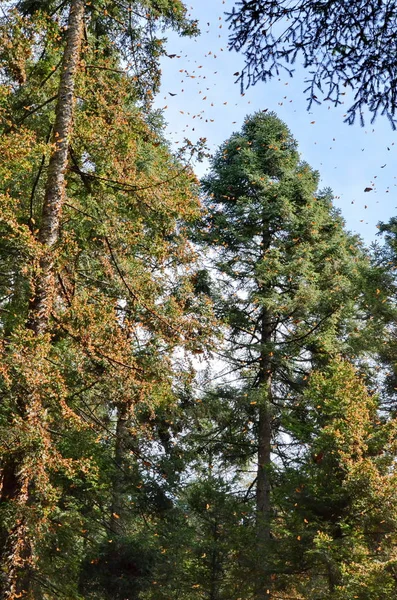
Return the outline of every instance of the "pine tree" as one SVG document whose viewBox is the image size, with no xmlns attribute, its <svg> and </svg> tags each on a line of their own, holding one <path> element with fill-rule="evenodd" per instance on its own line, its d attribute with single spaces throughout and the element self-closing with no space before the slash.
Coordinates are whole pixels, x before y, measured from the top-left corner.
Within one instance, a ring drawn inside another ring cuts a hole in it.
<svg viewBox="0 0 397 600">
<path fill-rule="evenodd" d="M 257 580 L 256 598 L 268 597 L 272 586 L 271 574 L 275 555 L 273 526 L 275 510 L 272 499 L 276 465 L 280 461 L 289 461 L 291 457 L 280 420 L 285 411 L 291 409 L 313 366 L 325 364 L 336 351 L 349 352 L 348 334 L 354 324 L 355 302 L 359 294 L 360 270 L 368 263 L 358 240 L 344 231 L 343 221 L 332 205 L 331 191 L 317 191 L 318 176 L 308 165 L 300 161 L 296 143 L 287 128 L 274 114 L 259 113 L 247 118 L 241 132 L 233 134 L 222 146 L 213 159 L 211 172 L 203 181 L 207 212 L 199 237 L 213 252 L 212 268 L 218 281 L 218 313 L 224 319 L 228 344 L 223 353 L 231 379 L 238 380 L 225 391 L 217 391 L 232 408 L 235 435 L 239 440 L 243 429 L 246 460 L 251 461 L 256 452 L 256 509 L 257 553 L 255 569 L 263 575 Z"/>
</svg>

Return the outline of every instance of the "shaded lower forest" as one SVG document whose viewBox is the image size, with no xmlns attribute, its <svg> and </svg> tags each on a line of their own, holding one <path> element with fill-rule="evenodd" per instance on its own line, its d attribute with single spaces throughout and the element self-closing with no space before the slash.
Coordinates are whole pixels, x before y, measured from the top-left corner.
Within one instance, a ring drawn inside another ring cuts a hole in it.
<svg viewBox="0 0 397 600">
<path fill-rule="evenodd" d="M 346 229 L 342 216 L 334 207 L 332 189 L 319 190 L 319 174 L 303 161 L 290 130 L 275 114 L 264 111 L 248 116 L 240 131 L 232 133 L 211 159 L 210 171 L 199 183 L 190 165 L 204 153 L 204 139 L 196 146 L 189 141 L 177 156 L 169 148 L 161 115 L 149 106 L 159 86 L 159 57 L 164 50 L 162 27 L 170 27 L 186 36 L 197 31 L 179 0 L 166 0 L 158 4 L 72 0 L 63 3 L 26 1 L 4 3 L 0 24 L 0 334 L 0 600 L 279 600 L 395 600 L 397 589 L 397 520 L 396 323 L 397 220 L 379 224 L 380 242 L 369 247 Z"/>
</svg>

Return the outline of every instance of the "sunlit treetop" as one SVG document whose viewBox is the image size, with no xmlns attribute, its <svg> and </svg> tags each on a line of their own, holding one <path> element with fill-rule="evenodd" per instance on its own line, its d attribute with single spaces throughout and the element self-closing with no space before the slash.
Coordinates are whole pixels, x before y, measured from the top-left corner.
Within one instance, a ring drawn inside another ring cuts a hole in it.
<svg viewBox="0 0 397 600">
<path fill-rule="evenodd" d="M 186 6 L 179 0 L 160 0 L 156 1 L 146 0 L 139 1 L 123 0 L 112 2 L 105 0 L 92 0 L 85 3 L 85 28 L 84 37 L 86 45 L 94 45 L 97 52 L 101 52 L 110 58 L 116 54 L 122 61 L 123 68 L 134 78 L 137 91 L 146 102 L 159 90 L 161 73 L 158 62 L 160 57 L 166 53 L 165 45 L 166 41 L 165 32 L 172 29 L 182 36 L 193 36 L 198 34 L 197 22 L 188 18 Z M 21 16 L 27 23 L 32 17 L 36 19 L 40 15 L 66 27 L 71 1 L 59 2 L 52 0 L 22 0 L 18 2 L 2 2 L 5 8 L 0 16 L 0 25 L 7 26 L 12 14 Z M 65 31 L 65 27 L 61 31 L 60 42 Z"/>
<path fill-rule="evenodd" d="M 357 116 L 363 126 L 365 108 L 372 114 L 372 122 L 379 114 L 386 115 L 394 130 L 397 104 L 397 35 L 397 6 L 395 0 L 354 0 L 350 2 L 342 0 L 241 0 L 228 15 L 231 49 L 241 51 L 245 58 L 245 66 L 239 77 L 242 88 L 270 79 L 285 72 L 292 76 L 295 63 L 301 60 L 307 70 L 306 89 L 308 105 L 329 101 L 336 105 L 341 104 L 349 90 L 353 95 L 353 102 L 346 112 L 346 123 L 353 124 Z"/>
</svg>

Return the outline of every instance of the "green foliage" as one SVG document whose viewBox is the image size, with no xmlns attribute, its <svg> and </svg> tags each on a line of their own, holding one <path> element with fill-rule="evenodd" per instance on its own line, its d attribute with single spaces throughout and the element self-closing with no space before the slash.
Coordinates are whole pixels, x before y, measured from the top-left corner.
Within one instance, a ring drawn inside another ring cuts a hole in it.
<svg viewBox="0 0 397 600">
<path fill-rule="evenodd" d="M 265 359 L 272 378 L 274 419 L 282 407 L 292 406 L 297 391 L 304 385 L 312 365 L 321 365 L 337 352 L 352 353 L 351 336 L 357 324 L 356 318 L 363 272 L 369 269 L 369 262 L 358 240 L 344 231 L 342 219 L 332 205 L 331 191 L 317 191 L 318 174 L 300 161 L 296 143 L 285 125 L 273 114 L 259 113 L 247 118 L 241 133 L 235 133 L 220 149 L 213 159 L 212 172 L 203 181 L 207 212 L 202 227 L 196 234 L 198 241 L 215 250 L 214 267 L 219 284 L 212 296 L 218 298 L 217 311 L 226 324 L 229 344 L 225 349 L 230 369 L 240 382 L 229 391 L 218 390 L 218 394 L 234 416 L 227 418 L 231 425 L 236 421 L 233 436 L 240 436 L 243 430 L 250 440 L 255 439 L 255 425 L 259 403 L 255 397 L 261 363 Z M 265 321 L 268 329 L 265 340 L 261 331 Z M 222 415 L 222 409 L 216 408 L 216 412 Z"/>
<path fill-rule="evenodd" d="M 294 467 L 287 470 L 283 476 L 279 496 L 283 509 L 284 526 L 291 536 L 290 547 L 295 564 L 299 562 L 306 575 L 301 584 L 303 593 L 313 598 L 369 598 L 374 594 L 381 598 L 391 598 L 397 593 L 393 576 L 394 550 L 397 520 L 395 486 L 396 475 L 393 455 L 395 451 L 395 423 L 380 416 L 378 410 L 378 398 L 368 391 L 363 381 L 349 363 L 339 359 L 330 363 L 325 372 L 314 372 L 300 402 L 306 415 L 304 429 L 296 429 L 296 441 L 304 442 L 302 455 L 298 458 Z"/>
<path fill-rule="evenodd" d="M 66 36 L 65 23 L 71 3 L 25 1 L 5 4 L 0 24 L 0 235 L 0 548 L 4 559 L 0 572 L 1 596 L 12 599 L 119 600 L 235 600 L 270 597 L 348 600 L 395 597 L 396 510 L 394 393 L 395 367 L 395 279 L 388 269 L 395 264 L 395 222 L 382 226 L 388 247 L 367 252 L 356 237 L 346 233 L 329 191 L 317 191 L 319 175 L 300 159 L 295 139 L 275 114 L 259 113 L 247 118 L 241 131 L 232 135 L 213 158 L 211 173 L 203 180 L 204 211 L 198 200 L 199 185 L 188 163 L 170 153 L 159 113 L 150 111 L 151 98 L 159 83 L 158 58 L 164 52 L 163 27 L 171 26 L 183 35 L 196 32 L 181 2 L 86 2 L 86 28 L 74 90 L 75 104 L 56 243 L 51 248 L 51 308 L 45 332 L 38 334 L 27 325 L 44 250 L 40 235 L 49 161 L 54 151 L 51 139 Z M 217 385 L 207 385 L 210 369 L 195 380 L 195 360 L 212 356 L 218 360 Z M 270 484 L 267 509 L 259 514 L 258 481 Z M 258 466 L 260 446 L 269 454 Z M 202 142 L 190 152 L 203 153 Z"/>
<path fill-rule="evenodd" d="M 393 313 L 383 271 L 374 265 L 356 237 L 346 233 L 342 219 L 332 205 L 331 190 L 317 191 L 318 175 L 300 160 L 296 143 L 286 126 L 274 114 L 259 113 L 247 118 L 242 129 L 222 145 L 212 162 L 212 171 L 203 181 L 207 210 L 202 227 L 196 233 L 196 239 L 212 250 L 214 279 L 212 295 L 216 303 L 216 311 L 224 321 L 226 343 L 221 355 L 227 362 L 225 384 L 215 387 L 205 396 L 198 412 L 203 429 L 193 435 L 213 462 L 227 466 L 234 475 L 246 473 L 247 499 L 253 500 L 252 490 L 259 489 L 258 447 L 270 442 L 263 437 L 263 418 L 268 419 L 272 446 L 265 472 L 270 481 L 270 539 L 263 545 L 253 542 L 247 568 L 251 575 L 250 593 L 261 599 L 268 589 L 327 598 L 327 576 L 333 589 L 339 584 L 343 560 L 347 561 L 352 548 L 343 546 L 334 562 L 322 563 L 322 568 L 331 573 L 320 578 L 308 557 L 319 556 L 321 544 L 329 537 L 337 551 L 344 515 L 352 509 L 351 493 L 347 487 L 342 459 L 336 460 L 339 453 L 356 468 L 360 457 L 348 454 L 354 440 L 350 427 L 343 438 L 348 447 L 331 447 L 324 459 L 324 448 L 336 443 L 342 423 L 353 421 L 359 429 L 360 418 L 368 428 L 376 415 L 376 402 L 369 399 L 363 406 L 363 388 L 358 387 L 354 395 L 345 397 L 348 378 L 353 376 L 343 362 L 333 363 L 333 358 L 341 353 L 346 357 L 356 358 L 358 352 L 374 352 L 373 335 L 382 343 L 381 332 Z M 313 369 L 324 369 L 330 362 L 339 377 L 346 380 L 324 406 L 325 386 L 335 387 L 335 379 L 329 374 L 316 399 L 305 402 L 306 394 L 313 393 L 316 376 L 309 378 Z M 370 433 L 358 429 L 358 445 Z M 365 485 L 363 473 L 354 485 Z M 313 530 L 305 526 L 304 518 L 313 523 Z M 362 405 L 358 416 L 352 406 Z M 251 530 L 255 522 L 251 504 Z M 309 581 L 303 574 L 311 568 Z M 310 379 L 310 391 L 303 393 Z M 368 311 L 374 316 L 366 323 Z M 315 536 L 324 530 L 324 539 Z M 379 294 L 386 303 L 379 305 Z M 256 480 L 249 474 L 257 470 Z"/>
<path fill-rule="evenodd" d="M 150 31 L 150 49 L 141 38 L 147 31 L 134 31 L 127 4 L 108 12 L 104 2 L 89 3 L 86 35 L 75 85 L 74 123 L 69 142 L 66 188 L 55 246 L 51 249 L 53 302 L 45 334 L 36 336 L 26 325 L 43 250 L 40 235 L 49 156 L 54 151 L 50 141 L 65 38 L 64 22 L 71 3 L 26 3 L 5 9 L 0 25 L 2 82 L 0 98 L 2 163 L 0 264 L 2 356 L 0 367 L 2 400 L 0 412 L 1 441 L 0 546 L 4 560 L 0 586 L 7 598 L 80 598 L 83 592 L 88 597 L 125 597 L 123 556 L 142 546 L 144 520 L 156 518 L 170 508 L 166 478 L 171 471 L 161 449 L 172 436 L 172 413 L 178 410 L 177 388 L 189 386 L 194 372 L 186 356 L 191 351 L 203 352 L 214 327 L 209 297 L 194 292 L 195 255 L 182 232 L 184 224 L 199 217 L 197 183 L 189 165 L 172 156 L 158 126 L 159 119 L 144 113 L 137 103 L 140 97 L 148 103 L 158 82 L 158 58 L 163 48 Z M 164 3 L 148 10 L 147 18 L 184 30 L 189 26 L 182 3 Z M 136 75 L 124 71 L 120 66 L 127 56 L 119 18 L 124 18 L 142 55 L 135 57 Z M 104 576 L 110 530 L 120 555 Z M 136 77 L 142 67 L 148 75 L 138 90 Z M 126 508 L 133 497 L 136 508 L 131 519 Z M 88 560 L 94 555 L 102 559 L 96 563 Z"/>
</svg>

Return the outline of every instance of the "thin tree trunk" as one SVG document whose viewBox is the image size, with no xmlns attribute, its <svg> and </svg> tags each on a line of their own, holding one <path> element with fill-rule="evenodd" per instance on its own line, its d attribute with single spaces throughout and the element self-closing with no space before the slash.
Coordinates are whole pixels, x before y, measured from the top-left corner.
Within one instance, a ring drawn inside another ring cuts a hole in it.
<svg viewBox="0 0 397 600">
<path fill-rule="evenodd" d="M 84 0 L 72 0 L 69 17 L 66 44 L 63 60 L 61 78 L 59 87 L 52 141 L 53 150 L 50 158 L 42 214 L 41 224 L 38 237 L 43 247 L 38 272 L 35 277 L 33 299 L 31 303 L 28 326 L 37 334 L 43 333 L 47 330 L 54 297 L 53 247 L 58 242 L 61 213 L 64 201 L 65 187 L 65 175 L 68 159 L 69 143 L 73 122 L 74 92 L 76 75 L 80 60 L 83 29 L 84 7 Z"/>
<path fill-rule="evenodd" d="M 262 315 L 261 348 L 259 379 L 259 386 L 261 395 L 260 399 L 258 421 L 258 440 L 256 501 L 257 517 L 257 529 L 258 537 L 262 543 L 266 543 L 270 538 L 270 517 L 271 509 L 270 488 L 271 445 L 272 427 L 271 394 L 271 367 L 269 359 L 269 343 L 271 340 L 271 331 L 268 314 L 265 310 Z"/>
<path fill-rule="evenodd" d="M 271 367 L 269 359 L 269 343 L 271 339 L 271 331 L 268 312 L 263 311 L 262 320 L 260 365 L 259 378 L 259 388 L 260 392 L 258 422 L 258 438 L 256 498 L 256 524 L 257 546 L 257 587 L 255 595 L 256 600 L 267 600 L 271 598 L 270 591 L 270 577 L 269 566 L 271 535 L 271 484 L 270 480 L 271 458 L 272 418 L 271 401 Z"/>
<path fill-rule="evenodd" d="M 53 249 L 58 239 L 61 212 L 64 199 L 65 179 L 70 135 L 72 130 L 75 79 L 80 59 L 84 12 L 84 0 L 71 0 L 68 27 L 56 108 L 52 143 L 53 148 L 49 163 L 41 223 L 38 238 L 42 245 L 42 252 L 33 284 L 33 298 L 31 302 L 27 326 L 37 335 L 46 333 L 54 296 Z M 0 494 L 0 504 L 11 502 L 17 512 L 15 525 L 9 530 L 2 529 L 0 536 L 0 561 L 3 568 L 0 577 L 0 600 L 10 600 L 20 597 L 29 598 L 35 597 L 32 580 L 33 568 L 33 546 L 34 528 L 28 524 L 24 513 L 31 499 L 32 472 L 24 466 L 24 457 L 13 456 L 3 467 Z M 29 394 L 20 402 L 19 413 L 35 430 L 43 428 L 41 403 L 36 394 Z"/>
<path fill-rule="evenodd" d="M 260 349 L 258 382 L 261 396 L 260 397 L 258 421 L 258 453 L 256 497 L 257 523 L 257 530 L 258 538 L 264 546 L 270 538 L 270 515 L 271 511 L 270 486 L 271 448 L 272 424 L 271 397 L 272 391 L 271 386 L 272 382 L 271 359 L 269 352 L 269 347 L 272 340 L 272 314 L 263 307 L 260 320 Z M 266 254 L 271 242 L 271 235 L 265 214 L 262 223 L 262 251 L 261 262 L 266 261 Z M 257 283 L 259 289 L 262 293 L 266 292 L 260 279 Z"/>
<path fill-rule="evenodd" d="M 258 421 L 258 439 L 256 501 L 256 528 L 258 544 L 257 548 L 259 563 L 259 584 L 256 596 L 258 600 L 263 600 L 271 597 L 268 592 L 269 587 L 268 559 L 270 550 L 271 530 L 271 484 L 270 480 L 271 462 L 272 412 L 272 406 L 271 402 L 272 396 L 272 378 L 271 361 L 269 353 L 269 346 L 272 340 L 271 313 L 263 308 L 261 318 L 261 347 L 260 351 L 258 380 L 260 393 Z M 270 236 L 265 221 L 262 239 L 262 247 L 264 251 L 270 246 Z"/>
<path fill-rule="evenodd" d="M 209 600 L 218 600 L 219 596 L 219 584 L 221 577 L 222 568 L 220 564 L 220 560 L 219 551 L 217 548 L 219 533 L 218 524 L 216 519 L 213 524 L 212 531 L 212 538 L 213 548 L 211 552 L 211 566 L 210 583 L 210 587 Z"/>
<path fill-rule="evenodd" d="M 271 443 L 272 427 L 272 419 L 270 399 L 271 387 L 271 377 L 270 374 L 261 386 L 261 391 L 263 395 L 259 409 L 258 424 L 258 454 L 256 498 L 257 520 L 257 530 L 258 536 L 263 543 L 270 539 L 270 515 L 271 511 L 270 488 Z"/>
<path fill-rule="evenodd" d="M 123 495 L 124 497 L 126 458 L 131 446 L 131 436 L 129 431 L 130 415 L 130 406 L 126 403 L 118 407 L 116 430 L 115 449 L 115 455 L 114 455 L 116 471 L 115 476 L 113 481 L 110 523 L 110 530 L 113 535 L 122 535 L 124 531 L 125 521 Z"/>
</svg>

